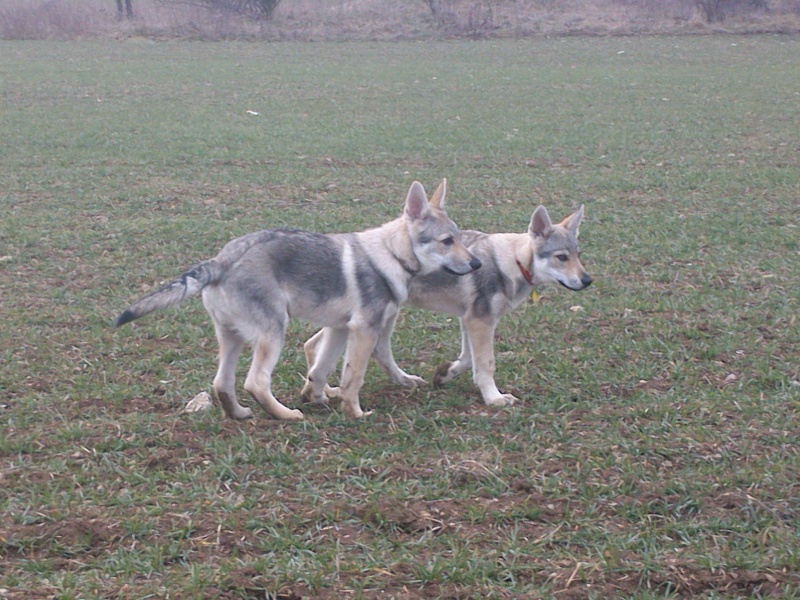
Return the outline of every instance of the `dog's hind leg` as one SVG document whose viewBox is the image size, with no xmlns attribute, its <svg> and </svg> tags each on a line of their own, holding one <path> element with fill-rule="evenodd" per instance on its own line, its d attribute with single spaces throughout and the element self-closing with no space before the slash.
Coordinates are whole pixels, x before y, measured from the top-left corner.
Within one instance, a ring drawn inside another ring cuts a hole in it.
<svg viewBox="0 0 800 600">
<path fill-rule="evenodd" d="M 318 332 L 304 344 L 304 350 L 308 366 L 307 378 L 301 394 L 303 401 L 310 403 L 318 403 L 325 402 L 328 397 L 338 396 L 340 392 L 339 388 L 333 388 L 327 385 L 328 379 L 335 369 L 338 361 L 347 346 L 348 330 L 326 327 Z"/>
<path fill-rule="evenodd" d="M 460 356 L 454 361 L 444 363 L 438 367 L 435 373 L 433 381 L 435 387 L 440 387 L 471 368 L 473 363 L 471 346 L 464 318 L 460 318 L 461 334 L 462 342 Z"/>
<path fill-rule="evenodd" d="M 301 410 L 290 409 L 279 402 L 271 392 L 271 386 L 272 372 L 279 358 L 283 343 L 283 332 L 278 336 L 260 335 L 253 347 L 253 359 L 245 382 L 244 387 L 265 410 L 270 415 L 277 419 L 290 420 L 304 419 Z"/>
<path fill-rule="evenodd" d="M 464 317 L 462 321 L 462 331 L 466 332 L 469 344 L 473 354 L 472 362 L 473 366 L 473 380 L 480 390 L 485 404 L 491 406 L 502 406 L 511 405 L 518 399 L 510 394 L 504 394 L 498 390 L 494 379 L 496 364 L 493 345 L 496 321 L 489 322 L 484 319 Z"/>
<path fill-rule="evenodd" d="M 383 367 L 396 383 L 402 386 L 409 387 L 415 387 L 426 384 L 423 378 L 406 373 L 398 366 L 394 358 L 391 347 L 391 338 L 397 317 L 399 313 L 392 317 L 383 328 L 378 338 L 373 355 L 377 362 Z"/>
<path fill-rule="evenodd" d="M 238 359 L 244 345 L 244 341 L 234 330 L 228 329 L 215 322 L 215 328 L 219 345 L 219 361 L 218 370 L 213 382 L 214 392 L 224 411 L 228 417 L 239 420 L 250 418 L 252 414 L 252 409 L 242 406 L 237 402 L 235 388 L 235 372 Z"/>
</svg>

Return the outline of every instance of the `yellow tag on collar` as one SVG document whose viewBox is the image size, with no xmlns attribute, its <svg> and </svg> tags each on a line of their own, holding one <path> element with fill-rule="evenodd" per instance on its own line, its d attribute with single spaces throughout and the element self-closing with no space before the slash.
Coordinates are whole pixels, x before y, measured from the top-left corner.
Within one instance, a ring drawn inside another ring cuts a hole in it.
<svg viewBox="0 0 800 600">
<path fill-rule="evenodd" d="M 539 300 L 539 295 L 535 288 L 533 289 L 531 293 L 531 298 L 532 302 L 537 303 Z"/>
</svg>

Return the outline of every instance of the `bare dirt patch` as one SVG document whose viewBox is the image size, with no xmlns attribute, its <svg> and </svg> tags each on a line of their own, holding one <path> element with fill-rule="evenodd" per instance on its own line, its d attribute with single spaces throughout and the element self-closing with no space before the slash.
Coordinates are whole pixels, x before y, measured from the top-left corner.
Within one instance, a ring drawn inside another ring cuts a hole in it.
<svg viewBox="0 0 800 600">
<path fill-rule="evenodd" d="M 35 556 L 55 558 L 70 558 L 84 554 L 97 555 L 121 538 L 118 523 L 110 522 L 104 517 L 72 516 L 53 521 L 47 520 L 38 523 L 10 525 L 5 534 L 2 546 L 8 555 L 16 557 L 30 557 Z"/>
</svg>

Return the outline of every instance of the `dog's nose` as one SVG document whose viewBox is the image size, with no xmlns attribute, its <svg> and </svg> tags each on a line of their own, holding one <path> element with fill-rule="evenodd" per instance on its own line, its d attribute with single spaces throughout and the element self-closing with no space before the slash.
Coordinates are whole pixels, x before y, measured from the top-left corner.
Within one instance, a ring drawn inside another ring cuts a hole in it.
<svg viewBox="0 0 800 600">
<path fill-rule="evenodd" d="M 581 284 L 582 282 L 584 288 L 590 286 L 593 281 L 592 277 L 588 274 L 584 274 L 581 278 Z"/>
<path fill-rule="evenodd" d="M 482 265 L 481 261 L 476 257 L 473 257 L 471 261 L 470 262 L 470 266 L 472 269 L 474 271 L 480 268 Z"/>
</svg>

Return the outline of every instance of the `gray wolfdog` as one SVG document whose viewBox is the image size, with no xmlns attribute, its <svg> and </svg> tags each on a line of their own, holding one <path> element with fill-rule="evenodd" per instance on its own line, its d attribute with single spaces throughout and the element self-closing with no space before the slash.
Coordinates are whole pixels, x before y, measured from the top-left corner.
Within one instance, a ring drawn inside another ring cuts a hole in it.
<svg viewBox="0 0 800 600">
<path fill-rule="evenodd" d="M 444 210 L 445 184 L 444 180 L 429 201 L 422 185 L 415 180 L 408 191 L 402 216 L 377 228 L 356 233 L 322 234 L 282 229 L 266 230 L 242 236 L 226 244 L 216 257 L 202 262 L 164 286 L 134 303 L 116 318 L 116 327 L 202 292 L 203 304 L 212 318 L 219 344 L 219 365 L 212 387 L 227 416 L 238 420 L 252 417 L 252 411 L 236 402 L 235 367 L 245 342 L 253 348 L 253 359 L 243 388 L 272 416 L 279 419 L 303 419 L 303 413 L 282 405 L 271 393 L 272 373 L 281 352 L 289 319 L 293 316 L 344 334 L 346 357 L 341 387 L 344 411 L 353 418 L 363 417 L 358 395 L 371 353 L 381 332 L 394 321 L 400 304 L 406 300 L 412 279 L 441 271 L 461 277 L 481 267 L 481 262 L 462 244 L 460 231 Z"/>
<path fill-rule="evenodd" d="M 433 272 L 414 279 L 409 290 L 408 303 L 414 306 L 459 317 L 462 337 L 461 351 L 457 360 L 440 365 L 434 376 L 434 385 L 438 387 L 472 367 L 474 381 L 479 388 L 486 405 L 501 406 L 513 404 L 515 396 L 499 392 L 494 379 L 496 365 L 493 346 L 495 329 L 499 319 L 519 306 L 533 291 L 535 286 L 556 282 L 571 290 L 577 291 L 588 287 L 593 281 L 579 260 L 578 245 L 579 228 L 584 209 L 583 205 L 559 224 L 553 224 L 545 207 L 541 205 L 533 212 L 527 233 L 504 233 L 488 234 L 477 231 L 462 231 L 462 239 L 468 250 L 482 262 L 481 269 L 466 277 L 455 277 L 443 272 Z M 326 396 L 338 396 L 341 390 L 325 385 L 341 353 L 341 344 L 335 346 L 330 340 L 342 334 L 327 326 L 307 341 L 304 348 L 310 371 L 304 391 L 307 398 L 323 402 Z M 381 331 L 373 356 L 397 383 L 408 386 L 424 383 L 422 379 L 405 373 L 395 362 L 390 343 L 396 314 Z"/>
</svg>

